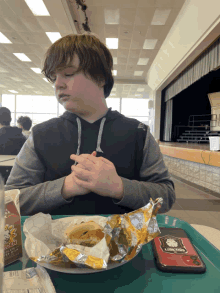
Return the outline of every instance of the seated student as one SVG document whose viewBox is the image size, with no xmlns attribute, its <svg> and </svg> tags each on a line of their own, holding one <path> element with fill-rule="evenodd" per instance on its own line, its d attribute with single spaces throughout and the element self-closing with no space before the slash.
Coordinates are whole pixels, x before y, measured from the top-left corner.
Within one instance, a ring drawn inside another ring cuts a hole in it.
<svg viewBox="0 0 220 293">
<path fill-rule="evenodd" d="M 28 138 L 31 132 L 32 131 L 29 131 L 32 125 L 32 120 L 27 116 L 20 116 L 17 121 L 18 125 L 18 127 L 22 129 L 22 134 L 27 138 Z"/>
<path fill-rule="evenodd" d="M 26 139 L 23 135 L 21 129 L 17 127 L 12 127 L 10 126 L 11 118 L 11 113 L 9 109 L 5 107 L 0 107 L 0 155 L 17 155 L 22 147 Z"/>
<path fill-rule="evenodd" d="M 170 210 L 175 200 L 174 186 L 164 162 L 158 145 L 150 132 L 149 127 L 134 119 L 128 118 L 118 112 L 108 108 L 105 99 L 109 96 L 114 83 L 112 74 L 113 64 L 113 59 L 109 50 L 97 37 L 92 34 L 85 33 L 81 35 L 68 35 L 56 41 L 47 51 L 42 71 L 48 79 L 54 83 L 56 97 L 66 110 L 60 117 L 52 119 L 34 126 L 24 147 L 17 157 L 14 166 L 4 189 L 8 190 L 16 188 L 20 189 L 20 206 L 22 215 L 32 215 L 40 212 L 54 214 L 76 215 L 91 214 L 123 214 L 142 207 L 148 203 L 151 197 L 154 201 L 159 197 L 163 197 L 163 204 L 159 212 L 164 213 Z"/>
</svg>

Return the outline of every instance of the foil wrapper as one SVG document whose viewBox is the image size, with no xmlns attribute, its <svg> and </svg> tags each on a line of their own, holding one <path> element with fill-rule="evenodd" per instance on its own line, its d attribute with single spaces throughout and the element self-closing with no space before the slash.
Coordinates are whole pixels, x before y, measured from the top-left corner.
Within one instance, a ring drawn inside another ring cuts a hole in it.
<svg viewBox="0 0 220 293">
<path fill-rule="evenodd" d="M 126 214 L 118 215 L 113 215 L 108 217 L 94 216 L 77 216 L 56 220 L 52 220 L 50 216 L 40 213 L 31 217 L 24 222 L 24 232 L 26 236 L 25 246 L 27 253 L 32 260 L 39 263 L 49 263 L 58 266 L 65 267 L 73 265 L 77 267 L 88 267 L 97 270 L 107 269 L 108 263 L 123 263 L 128 261 L 135 257 L 140 251 L 142 247 L 160 234 L 160 232 L 156 218 L 157 213 L 163 202 L 163 198 L 159 198 L 154 201 L 150 199 L 149 203 L 143 207 L 139 209 Z M 67 244 L 64 233 L 65 229 L 71 225 L 76 225 L 84 222 L 88 222 L 91 220 L 102 226 L 105 237 L 99 241 L 99 243 L 92 247 L 72 244 Z M 41 226 L 47 228 L 42 232 Z M 35 225 L 33 228 L 33 221 Z"/>
</svg>

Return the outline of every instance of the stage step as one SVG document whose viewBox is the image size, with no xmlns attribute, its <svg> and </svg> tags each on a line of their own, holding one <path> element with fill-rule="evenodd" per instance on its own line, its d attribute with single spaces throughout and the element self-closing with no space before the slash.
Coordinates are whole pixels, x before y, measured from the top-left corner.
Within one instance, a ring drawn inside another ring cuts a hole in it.
<svg viewBox="0 0 220 293">
<path fill-rule="evenodd" d="M 187 142 L 185 143 L 190 142 L 201 143 L 199 142 L 205 143 L 209 143 L 209 141 L 207 140 L 201 140 L 195 139 L 197 140 L 187 139 L 188 140 L 182 139 L 177 139 L 178 142 Z"/>
</svg>

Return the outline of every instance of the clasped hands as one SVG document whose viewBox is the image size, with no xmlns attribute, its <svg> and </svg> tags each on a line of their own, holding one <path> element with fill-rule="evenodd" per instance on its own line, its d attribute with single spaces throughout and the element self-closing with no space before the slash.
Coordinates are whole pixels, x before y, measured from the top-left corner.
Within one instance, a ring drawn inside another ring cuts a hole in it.
<svg viewBox="0 0 220 293">
<path fill-rule="evenodd" d="M 72 165 L 71 168 L 72 171 L 68 179 L 69 183 L 73 183 L 77 186 L 77 190 L 75 195 L 81 195 L 93 192 L 102 196 L 106 196 L 121 200 L 123 196 L 123 186 L 122 179 L 118 175 L 114 164 L 110 161 L 102 157 L 96 157 L 96 151 L 91 154 L 71 155 L 70 158 L 78 163 L 77 165 Z"/>
</svg>

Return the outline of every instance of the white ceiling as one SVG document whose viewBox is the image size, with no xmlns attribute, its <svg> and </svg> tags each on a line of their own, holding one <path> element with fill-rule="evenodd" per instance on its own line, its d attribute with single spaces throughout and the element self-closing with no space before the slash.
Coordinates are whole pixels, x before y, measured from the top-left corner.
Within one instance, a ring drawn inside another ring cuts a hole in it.
<svg viewBox="0 0 220 293">
<path fill-rule="evenodd" d="M 84 1 L 88 8 L 86 11 L 89 21 L 89 25 L 92 32 L 96 33 L 105 44 L 105 38 L 119 38 L 119 45 L 118 49 L 111 49 L 112 56 L 117 58 L 117 64 L 113 65 L 117 72 L 117 76 L 115 76 L 115 84 L 112 93 L 117 97 L 139 98 L 142 97 L 147 98 L 150 89 L 145 80 L 149 69 L 161 46 L 173 24 L 185 0 L 86 0 Z M 52 44 L 45 32 L 60 32 L 62 37 L 68 34 L 77 33 L 67 2 L 68 0 L 43 0 L 51 16 L 34 16 L 24 0 L 0 0 L 0 32 L 4 34 L 13 44 L 0 44 L 0 94 L 10 94 L 9 90 L 14 90 L 23 95 L 54 95 L 54 90 L 51 84 L 46 82 L 42 74 L 37 74 L 29 68 L 33 67 L 42 68 L 45 53 L 48 47 Z M 119 24 L 105 24 L 105 15 L 106 10 L 118 10 L 119 12 Z M 158 40 L 154 49 L 142 49 L 146 39 Z M 13 53 L 25 53 L 33 62 L 23 62 L 13 55 Z M 149 58 L 147 65 L 137 65 L 139 58 Z M 134 71 L 143 71 L 142 76 L 134 76 Z M 161 24 L 164 16 L 168 15 L 165 24 Z M 80 18 L 84 23 L 83 13 L 79 12 Z M 18 78 L 22 81 L 16 81 L 12 78 Z M 135 96 L 137 94 L 142 96 Z"/>
</svg>

